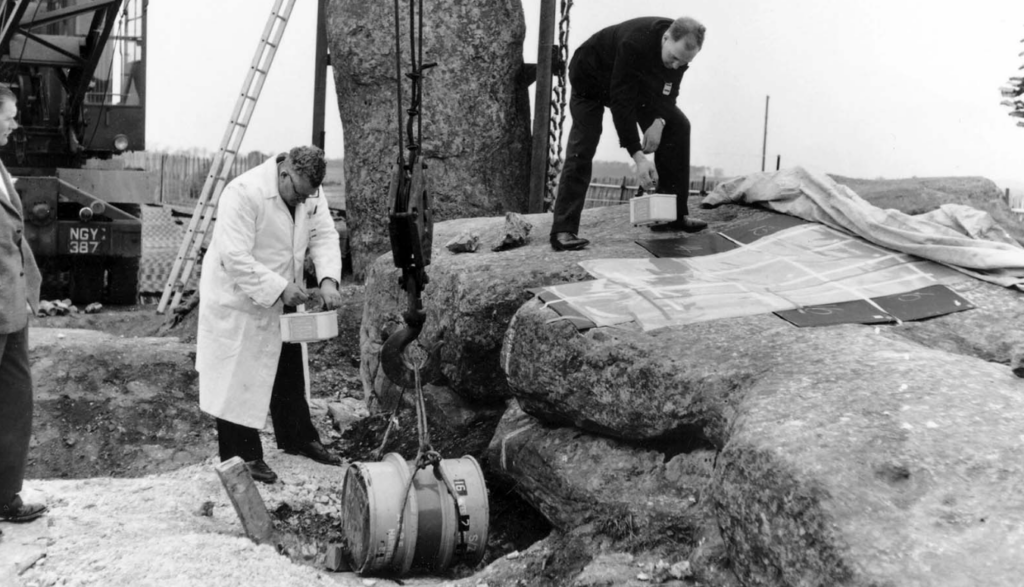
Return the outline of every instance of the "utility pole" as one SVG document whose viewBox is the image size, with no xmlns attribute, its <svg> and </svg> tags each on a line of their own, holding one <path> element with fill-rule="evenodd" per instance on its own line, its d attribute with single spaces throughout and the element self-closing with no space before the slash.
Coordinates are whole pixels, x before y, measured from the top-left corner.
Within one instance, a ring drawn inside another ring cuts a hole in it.
<svg viewBox="0 0 1024 587">
<path fill-rule="evenodd" d="M 762 151 L 761 171 L 764 172 L 765 170 L 766 146 L 767 140 L 768 124 L 769 102 L 770 96 L 766 95 L 765 110 L 765 114 L 764 131 Z"/>
<path fill-rule="evenodd" d="M 321 149 L 325 149 L 325 107 L 327 82 L 326 78 L 329 61 L 326 33 L 326 0 L 317 0 L 316 43 L 312 129 L 312 139 L 311 143 Z"/>
<path fill-rule="evenodd" d="M 556 0 L 542 0 L 541 4 L 535 92 L 529 203 L 529 213 L 543 212 L 548 160 L 548 131 L 550 123 L 550 109 L 552 85 L 552 52 L 554 41 L 556 14 Z"/>
</svg>

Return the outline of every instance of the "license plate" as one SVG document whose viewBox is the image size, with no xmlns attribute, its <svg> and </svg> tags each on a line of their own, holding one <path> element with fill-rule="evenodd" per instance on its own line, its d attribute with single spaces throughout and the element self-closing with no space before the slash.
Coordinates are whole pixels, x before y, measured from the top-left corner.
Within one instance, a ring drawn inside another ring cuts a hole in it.
<svg viewBox="0 0 1024 587">
<path fill-rule="evenodd" d="M 99 255 L 107 253 L 108 228 L 103 226 L 64 226 L 61 241 L 63 252 L 74 255 Z"/>
</svg>

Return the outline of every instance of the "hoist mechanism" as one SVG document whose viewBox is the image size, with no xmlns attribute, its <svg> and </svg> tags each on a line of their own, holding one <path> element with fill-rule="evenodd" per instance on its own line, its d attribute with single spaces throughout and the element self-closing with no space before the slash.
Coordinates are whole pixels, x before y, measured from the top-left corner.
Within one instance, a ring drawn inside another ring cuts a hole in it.
<svg viewBox="0 0 1024 587">
<path fill-rule="evenodd" d="M 389 190 L 389 201 L 393 203 L 389 216 L 389 233 L 395 266 L 401 269 L 400 285 L 407 295 L 407 309 L 403 314 L 404 326 L 389 336 L 380 350 L 381 366 L 386 376 L 397 385 L 408 388 L 416 386 L 415 368 L 405 359 L 405 351 L 419 336 L 426 320 L 421 295 L 428 282 L 426 266 L 430 264 L 433 230 L 433 219 L 426 170 L 421 154 L 422 128 L 422 82 L 424 71 L 437 64 L 423 62 L 423 1 L 409 0 L 410 71 L 406 75 L 411 82 L 410 101 L 404 128 L 407 136 L 408 159 L 403 139 L 402 84 L 401 62 L 402 56 L 399 1 L 395 0 L 395 53 L 397 89 L 398 153 L 393 169 Z M 439 376 L 441 342 L 426 348 L 427 358 L 418 368 L 420 382 L 429 383 Z"/>
</svg>

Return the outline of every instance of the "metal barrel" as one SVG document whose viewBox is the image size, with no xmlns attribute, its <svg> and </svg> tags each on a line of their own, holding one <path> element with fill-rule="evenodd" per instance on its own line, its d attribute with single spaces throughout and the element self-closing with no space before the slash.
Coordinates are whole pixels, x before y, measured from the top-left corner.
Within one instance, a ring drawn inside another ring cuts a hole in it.
<svg viewBox="0 0 1024 587">
<path fill-rule="evenodd" d="M 417 501 L 414 494 L 405 500 L 405 490 L 410 478 L 409 466 L 398 453 L 388 453 L 381 462 L 353 462 L 346 470 L 342 492 L 343 521 L 342 532 L 347 546 L 346 553 L 350 567 L 360 574 L 406 574 L 411 568 L 419 523 Z M 398 530 L 403 501 L 406 501 L 400 537 Z"/>
<path fill-rule="evenodd" d="M 421 515 L 413 567 L 440 571 L 460 562 L 473 567 L 483 559 L 489 531 L 489 505 L 483 474 L 478 462 L 471 456 L 464 456 L 458 459 L 443 459 L 440 464 L 441 469 L 450 482 L 456 494 L 453 498 L 446 485 L 433 468 L 419 470 L 414 478 Z"/>
<path fill-rule="evenodd" d="M 343 529 L 351 568 L 360 574 L 406 574 L 411 568 L 439 573 L 458 563 L 474 566 L 483 560 L 489 529 L 489 505 L 482 469 L 472 456 L 441 460 L 439 470 L 429 467 L 416 471 L 406 510 L 402 536 L 396 552 L 394 538 L 398 526 L 397 516 L 413 466 L 395 453 L 388 453 L 381 463 L 353 463 L 346 473 L 342 496 L 344 516 Z M 455 492 L 454 497 L 440 475 L 446 476 Z"/>
</svg>

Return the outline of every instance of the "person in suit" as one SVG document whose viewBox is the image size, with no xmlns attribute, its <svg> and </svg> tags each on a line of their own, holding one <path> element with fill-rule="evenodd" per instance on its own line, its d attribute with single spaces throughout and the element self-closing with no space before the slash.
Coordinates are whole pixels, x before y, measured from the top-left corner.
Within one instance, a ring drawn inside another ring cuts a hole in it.
<svg viewBox="0 0 1024 587">
<path fill-rule="evenodd" d="M 274 483 L 278 476 L 265 462 L 258 431 L 264 427 L 269 408 L 278 447 L 289 453 L 299 454 L 325 464 L 339 465 L 342 460 L 324 447 L 310 418 L 306 394 L 306 356 L 304 344 L 282 342 L 278 317 L 309 301 L 310 293 L 303 286 L 304 262 L 308 249 L 324 304 L 329 309 L 339 308 L 342 299 L 338 289 L 342 266 L 339 238 L 325 198 L 319 195 L 326 168 L 323 151 L 315 147 L 296 147 L 233 179 L 225 188 L 218 204 L 218 214 L 209 249 L 203 259 L 200 286 L 196 368 L 199 372 L 200 408 L 216 418 L 221 461 L 240 456 L 255 481 Z"/>
<path fill-rule="evenodd" d="M 693 18 L 683 17 L 676 19 L 641 17 L 608 27 L 594 34 L 577 49 L 569 65 L 569 77 L 571 86 L 570 109 L 572 120 L 564 166 L 560 176 L 549 243 L 555 251 L 583 249 L 590 241 L 577 236 L 592 171 L 592 161 L 600 140 L 605 107 L 610 109 L 620 144 L 635 162 L 637 179 L 645 190 L 676 195 L 677 220 L 651 228 L 655 231 L 697 232 L 707 227 L 706 222 L 688 216 L 690 148 L 690 122 L 676 104 L 683 75 L 704 44 L 705 27 Z M 654 161 L 646 156 L 652 152 Z"/>
<path fill-rule="evenodd" d="M 48 509 L 44 504 L 25 502 L 21 495 L 30 439 L 33 413 L 33 390 L 28 350 L 28 330 L 29 316 L 38 307 L 41 276 L 24 234 L 24 212 L 10 175 L 0 162 L 0 520 L 11 522 L 29 522 L 41 516 Z M 0 146 L 7 145 L 11 132 L 17 128 L 17 100 L 12 91 L 0 84 Z"/>
</svg>

